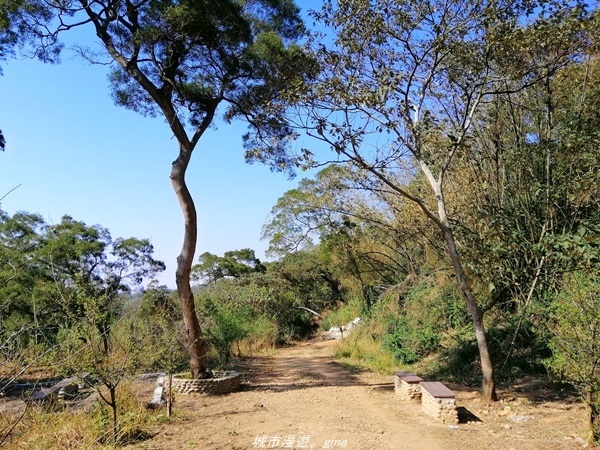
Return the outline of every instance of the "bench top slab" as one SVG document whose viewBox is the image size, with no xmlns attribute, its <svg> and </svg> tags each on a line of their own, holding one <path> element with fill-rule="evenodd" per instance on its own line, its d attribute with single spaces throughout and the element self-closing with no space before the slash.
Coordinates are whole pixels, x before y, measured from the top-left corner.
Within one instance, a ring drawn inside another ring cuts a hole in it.
<svg viewBox="0 0 600 450">
<path fill-rule="evenodd" d="M 398 371 L 393 374 L 397 376 L 408 383 L 418 383 L 424 381 L 419 377 L 409 372 Z"/>
<path fill-rule="evenodd" d="M 429 394 L 436 398 L 455 398 L 456 394 L 447 387 L 440 382 L 435 381 L 433 382 L 426 382 L 424 381 L 420 383 L 422 388 L 422 389 L 426 390 Z"/>
<path fill-rule="evenodd" d="M 47 388 L 43 388 L 35 392 L 31 395 L 30 399 L 34 401 L 38 401 L 46 399 L 49 396 L 59 391 L 63 388 L 77 382 L 79 377 L 71 377 L 63 380 Z"/>
</svg>

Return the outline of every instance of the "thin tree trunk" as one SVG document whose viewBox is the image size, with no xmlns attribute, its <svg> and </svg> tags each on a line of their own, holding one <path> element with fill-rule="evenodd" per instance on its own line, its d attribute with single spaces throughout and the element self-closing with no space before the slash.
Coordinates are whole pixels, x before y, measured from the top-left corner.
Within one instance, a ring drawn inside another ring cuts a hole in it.
<svg viewBox="0 0 600 450">
<path fill-rule="evenodd" d="M 472 321 L 475 331 L 481 365 L 482 375 L 482 388 L 481 397 L 484 402 L 493 402 L 497 401 L 497 395 L 495 389 L 494 370 L 488 348 L 483 319 L 483 312 L 478 306 L 473 294 L 466 275 L 464 271 L 459 253 L 456 246 L 456 242 L 447 216 L 441 184 L 433 185 L 438 205 L 439 226 L 442 230 L 456 278 L 465 299 Z"/>
<path fill-rule="evenodd" d="M 173 400 L 172 387 L 172 379 L 173 375 L 169 372 L 167 375 L 167 412 L 166 410 L 168 419 L 172 416 L 172 404 Z"/>
<path fill-rule="evenodd" d="M 587 392 L 588 416 L 591 435 L 591 441 L 595 443 L 600 443 L 600 412 L 597 401 L 594 397 L 592 392 Z"/>
<path fill-rule="evenodd" d="M 427 179 L 434 193 L 438 208 L 437 215 L 430 209 L 426 202 L 404 190 L 392 182 L 382 173 L 360 160 L 355 159 L 356 155 L 349 154 L 341 150 L 340 152 L 346 154 L 349 158 L 354 159 L 358 166 L 368 170 L 403 197 L 416 203 L 428 218 L 436 224 L 443 234 L 457 281 L 464 296 L 474 326 L 478 347 L 482 371 L 482 401 L 487 402 L 497 401 L 497 395 L 495 389 L 494 370 L 488 348 L 483 319 L 483 312 L 478 306 L 473 294 L 462 265 L 446 210 L 442 187 L 444 171 L 440 173 L 439 179 L 435 178 L 427 164 L 416 154 L 422 173 Z"/>
<path fill-rule="evenodd" d="M 453 235 L 450 228 L 444 233 L 454 271 L 458 282 L 465 299 L 472 321 L 475 331 L 479 353 L 482 373 L 482 400 L 485 402 L 492 402 L 497 401 L 497 395 L 495 389 L 494 370 L 488 348 L 483 319 L 483 314 L 481 310 L 478 306 L 467 280 L 456 248 Z"/>
<path fill-rule="evenodd" d="M 103 350 L 105 355 L 108 355 L 110 351 L 109 331 L 105 325 L 104 323 L 100 323 L 97 327 L 100 334 L 103 346 Z"/>
<path fill-rule="evenodd" d="M 206 362 L 207 344 L 202 334 L 194 303 L 190 280 L 190 274 L 194 256 L 197 237 L 197 218 L 194 203 L 185 182 L 185 175 L 193 149 L 200 138 L 212 122 L 217 107 L 222 99 L 214 99 L 206 105 L 206 114 L 190 140 L 183 124 L 178 116 L 173 97 L 173 88 L 165 82 L 159 89 L 139 66 L 138 56 L 140 49 L 140 43 L 134 46 L 133 54 L 129 59 L 117 49 L 113 41 L 113 36 L 109 30 L 109 22 L 105 21 L 88 5 L 84 9 L 96 28 L 96 33 L 106 47 L 109 54 L 120 66 L 134 78 L 160 108 L 179 145 L 179 155 L 173 163 L 170 178 L 184 216 L 184 238 L 181 252 L 177 258 L 176 281 L 186 334 L 188 350 L 190 354 L 190 367 L 193 378 L 201 378 L 206 372 Z"/>
<path fill-rule="evenodd" d="M 181 207 L 184 219 L 184 238 L 181 252 L 177 258 L 176 281 L 186 334 L 188 348 L 190 355 L 190 367 L 193 378 L 202 378 L 206 371 L 206 360 L 207 346 L 201 330 L 195 307 L 194 299 L 190 282 L 190 276 L 195 250 L 197 238 L 197 215 L 193 200 L 185 182 L 185 173 L 191 156 L 192 150 L 180 143 L 180 151 L 179 156 L 173 163 L 170 178 Z"/>
<path fill-rule="evenodd" d="M 117 410 L 116 391 L 116 387 L 110 386 L 109 388 L 110 400 L 109 404 L 112 410 L 113 434 L 112 440 L 113 444 L 117 445 L 118 437 L 118 423 Z"/>
</svg>

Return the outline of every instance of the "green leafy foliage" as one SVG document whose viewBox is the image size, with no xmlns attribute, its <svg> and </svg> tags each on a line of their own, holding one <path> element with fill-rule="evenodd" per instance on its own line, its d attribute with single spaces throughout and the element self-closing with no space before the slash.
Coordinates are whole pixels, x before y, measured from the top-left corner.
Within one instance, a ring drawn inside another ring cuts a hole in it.
<svg viewBox="0 0 600 450">
<path fill-rule="evenodd" d="M 294 312 L 290 309 L 286 315 L 287 304 L 274 298 L 272 290 L 267 287 L 249 283 L 245 280 L 222 279 L 198 289 L 196 293 L 196 298 L 198 309 L 204 318 L 202 323 L 206 329 L 207 337 L 217 355 L 216 365 L 224 368 L 228 366 L 234 350 L 240 355 L 242 346 L 249 353 L 262 348 L 271 348 L 277 341 L 285 339 L 286 325 L 293 320 Z"/>
<path fill-rule="evenodd" d="M 224 368 L 228 366 L 231 358 L 231 349 L 233 344 L 238 343 L 248 335 L 252 312 L 249 306 L 243 309 L 237 308 L 232 310 L 222 305 L 218 305 L 208 299 L 203 303 L 208 312 L 211 322 L 206 331 L 208 336 L 209 341 L 218 354 L 219 358 L 219 367 Z"/>
<path fill-rule="evenodd" d="M 264 106 L 268 103 L 285 107 L 278 99 L 281 90 L 299 81 L 314 71 L 314 64 L 303 49 L 294 43 L 305 31 L 296 4 L 289 0 L 241 2 L 230 0 L 218 2 L 206 1 L 169 1 L 136 3 L 111 0 L 105 5 L 77 1 L 73 2 L 48 4 L 34 0 L 3 0 L 0 18 L 0 30 L 6 30 L 7 38 L 26 40 L 43 60 L 54 60 L 63 48 L 59 39 L 63 32 L 76 27 L 89 28 L 100 40 L 115 63 L 110 76 L 114 99 L 117 104 L 146 115 L 165 114 L 181 145 L 194 147 L 197 140 L 211 123 L 220 104 L 227 104 L 225 120 L 243 119 L 251 127 L 247 137 L 249 150 L 256 141 L 263 143 L 280 156 L 281 163 L 286 166 L 283 150 L 294 133 L 278 113 L 265 113 Z M 96 61 L 97 55 L 87 49 L 81 49 L 83 57 Z M 186 122 L 192 127 L 192 135 L 199 133 L 195 138 L 188 137 L 183 127 Z M 60 26 L 54 28 L 53 17 L 59 18 Z"/>
<path fill-rule="evenodd" d="M 192 279 L 198 282 L 210 283 L 225 277 L 239 278 L 254 273 L 262 273 L 266 270 L 265 267 L 257 257 L 252 249 L 246 248 L 246 249 L 230 251 L 225 252 L 223 258 L 208 252 L 201 254 L 198 259 L 199 263 L 192 267 Z"/>
<path fill-rule="evenodd" d="M 317 311 L 322 311 L 334 305 L 343 298 L 344 290 L 342 282 L 338 277 L 340 272 L 337 267 L 316 249 L 310 250 L 298 251 L 290 254 L 268 266 L 268 275 L 279 280 L 277 287 L 277 294 L 283 297 L 289 296 L 294 299 L 294 306 L 305 306 Z"/>
<path fill-rule="evenodd" d="M 204 371 L 205 342 L 195 311 L 190 279 L 197 238 L 197 215 L 192 197 L 186 184 L 185 175 L 192 154 L 200 139 L 224 107 L 225 121 L 243 120 L 251 129 L 244 138 L 250 156 L 259 142 L 278 159 L 278 170 L 287 170 L 294 159 L 285 155 L 289 142 L 296 136 L 283 114 L 288 105 L 279 98 L 282 90 L 307 78 L 315 69 L 313 59 L 293 41 L 303 36 L 304 29 L 298 8 L 292 0 L 223 1 L 191 0 L 144 1 L 140 2 L 113 0 L 102 3 L 75 0 L 64 2 L 41 3 L 51 15 L 43 20 L 31 14 L 20 14 L 17 26 L 23 27 L 26 40 L 43 60 L 61 51 L 60 39 L 65 31 L 78 28 L 98 39 L 102 49 L 114 64 L 110 78 L 115 103 L 143 114 L 162 116 L 177 140 L 179 153 L 172 166 L 170 177 L 184 215 L 185 227 L 182 250 L 177 260 L 176 280 L 190 352 L 190 366 L 195 377 Z M 98 62 L 99 56 L 88 48 L 79 48 L 80 55 L 92 62 Z M 24 6 L 38 5 L 38 0 L 23 0 Z M 267 111 L 267 105 L 277 107 Z"/>
<path fill-rule="evenodd" d="M 600 161 L 593 142 L 597 141 L 597 130 L 588 121 L 594 118 L 598 97 L 597 62 L 590 61 L 576 63 L 560 71 L 544 86 L 539 86 L 517 95 L 502 94 L 495 97 L 484 115 L 487 126 L 477 129 L 477 137 L 472 140 L 472 160 L 461 160 L 461 177 L 468 183 L 477 187 L 464 196 L 458 195 L 460 223 L 457 233 L 465 244 L 463 254 L 468 267 L 481 280 L 482 290 L 489 286 L 490 304 L 514 310 L 533 295 L 536 301 L 544 299 L 536 294 L 555 287 L 551 285 L 565 272 L 593 267 L 598 263 L 598 177 Z M 541 287 L 530 293 L 532 287 Z"/>
<path fill-rule="evenodd" d="M 549 345 L 552 351 L 552 357 L 546 360 L 548 368 L 574 385 L 578 390 L 589 409 L 589 422 L 592 441 L 600 442 L 600 349 L 597 344 L 600 337 L 600 280 L 597 273 L 589 274 L 582 272 L 576 272 L 565 277 L 562 289 L 556 296 L 550 307 L 550 328 L 552 335 Z"/>
<path fill-rule="evenodd" d="M 518 321 L 518 315 L 509 322 L 503 322 L 493 327 L 489 327 L 488 338 L 490 350 L 496 356 L 498 377 L 500 381 L 513 380 L 525 376 L 543 376 L 547 373 L 542 362 L 549 354 L 545 329 L 538 323 Z M 440 356 L 437 366 L 432 369 L 432 376 L 463 381 L 475 385 L 480 375 L 477 343 L 473 337 L 463 329 L 458 329 L 453 334 L 452 341 L 445 346 L 440 348 Z"/>
<path fill-rule="evenodd" d="M 383 339 L 384 346 L 389 349 L 396 359 L 402 364 L 411 364 L 418 361 L 425 356 L 438 347 L 441 339 L 440 333 L 433 328 L 431 323 L 414 323 L 406 316 L 401 316 L 387 323 L 388 330 Z"/>
<path fill-rule="evenodd" d="M 3 339 L 9 339 L 13 350 L 15 345 L 42 344 L 54 344 L 58 331 L 69 329 L 84 320 L 94 324 L 102 336 L 120 314 L 123 305 L 121 295 L 128 293 L 145 279 L 164 269 L 164 264 L 152 258 L 153 249 L 147 240 L 134 238 L 113 240 L 107 230 L 97 226 L 90 226 L 66 216 L 57 224 L 47 225 L 39 215 L 19 212 L 11 217 L 4 213 L 0 217 L 0 322 L 2 326 L 0 333 Z"/>
<path fill-rule="evenodd" d="M 375 307 L 380 311 L 381 319 L 385 320 L 386 332 L 382 338 L 384 346 L 403 364 L 413 364 L 428 355 L 439 351 L 443 341 L 447 341 L 450 333 L 465 326 L 468 322 L 468 315 L 457 294 L 451 286 L 442 286 L 425 283 L 410 288 L 403 297 L 393 299 L 397 292 L 392 291 L 385 295 L 379 300 L 382 304 Z M 396 314 L 384 313 L 389 306 L 384 306 L 386 302 L 392 301 L 399 302 Z M 375 318 L 379 312 L 375 312 Z"/>
<path fill-rule="evenodd" d="M 53 14 L 47 3 L 43 1 L 33 0 L 0 0 L 0 61 L 14 55 L 14 47 L 27 41 L 33 37 L 32 29 L 26 24 L 29 20 L 40 24 L 47 23 L 53 18 Z M 58 46 L 50 52 L 40 48 L 36 55 L 43 60 L 54 61 L 58 55 L 61 46 Z M 3 74 L 0 67 L 0 75 Z"/>
<path fill-rule="evenodd" d="M 184 343 L 184 336 L 181 329 L 181 313 L 179 304 L 174 297 L 174 293 L 165 286 L 160 286 L 153 281 L 145 290 L 141 298 L 141 304 L 138 309 L 132 308 L 134 322 L 143 328 L 145 355 L 145 370 L 164 372 L 168 374 L 173 374 L 184 370 L 186 359 L 186 349 Z"/>
</svg>

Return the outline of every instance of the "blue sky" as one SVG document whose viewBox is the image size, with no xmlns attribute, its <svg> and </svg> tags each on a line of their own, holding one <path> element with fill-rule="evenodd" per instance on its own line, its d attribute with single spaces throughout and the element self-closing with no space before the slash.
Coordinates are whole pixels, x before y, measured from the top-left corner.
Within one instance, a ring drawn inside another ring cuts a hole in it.
<svg viewBox="0 0 600 450">
<path fill-rule="evenodd" d="M 1 202 L 0 208 L 11 214 L 17 211 L 39 212 L 48 223 L 59 222 L 62 215 L 67 214 L 90 225 L 99 224 L 109 229 L 113 237 L 129 237 L 150 238 L 155 248 L 155 256 L 166 263 L 168 270 L 158 278 L 161 283 L 174 288 L 175 259 L 181 249 L 183 225 L 180 209 L 169 180 L 170 165 L 177 153 L 177 143 L 163 119 L 146 118 L 113 104 L 109 91 L 106 66 L 92 66 L 67 52 L 59 65 L 43 64 L 35 60 L 17 58 L 2 63 L 3 74 L 0 78 L 0 126 L 7 140 L 6 152 L 0 154 L 0 197 L 16 186 L 21 185 Z M 252 248 L 262 260 L 268 243 L 260 240 L 261 229 L 272 207 L 284 192 L 295 187 L 304 174 L 299 173 L 296 180 L 288 180 L 286 174 L 270 172 L 267 167 L 257 164 L 249 165 L 244 162 L 241 136 L 247 128 L 243 123 L 221 124 L 203 137 L 195 151 L 187 175 L 188 184 L 195 199 L 199 217 L 199 237 L 196 256 L 206 251 L 219 255 L 228 250 Z"/>
</svg>

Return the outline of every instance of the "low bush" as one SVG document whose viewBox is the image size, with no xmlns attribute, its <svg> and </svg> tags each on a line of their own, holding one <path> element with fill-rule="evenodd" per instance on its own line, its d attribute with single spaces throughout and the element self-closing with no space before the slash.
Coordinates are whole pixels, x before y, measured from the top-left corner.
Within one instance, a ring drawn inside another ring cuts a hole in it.
<svg viewBox="0 0 600 450">
<path fill-rule="evenodd" d="M 380 373 L 384 373 L 388 374 L 394 371 L 397 366 L 397 362 L 391 353 L 381 345 L 380 341 L 374 336 L 369 328 L 368 324 L 361 324 L 343 339 L 337 342 L 333 352 L 334 357 L 339 358 L 349 363 L 374 370 Z"/>
<path fill-rule="evenodd" d="M 346 325 L 356 318 L 363 316 L 364 308 L 363 301 L 358 297 L 354 297 L 347 303 L 342 305 L 337 309 L 328 311 L 325 315 L 319 327 L 324 331 L 336 326 L 338 328 Z"/>
<path fill-rule="evenodd" d="M 19 415 L 10 415 L 4 412 L 0 417 L 0 429 L 7 430 L 16 425 L 2 446 L 3 450 L 17 450 L 25 448 L 30 448 L 38 450 L 67 450 L 82 449 L 97 450 L 115 448 L 111 443 L 112 436 L 112 423 L 110 417 L 111 413 L 103 401 L 98 401 L 89 412 L 72 410 L 67 408 L 50 410 L 39 405 L 30 405 L 19 421 Z M 119 446 L 141 441 L 151 437 L 149 430 L 154 420 L 155 413 L 146 410 L 129 383 L 123 383 L 118 392 L 120 414 L 118 441 Z"/>
<path fill-rule="evenodd" d="M 241 354 L 243 349 L 248 355 L 252 356 L 254 352 L 260 351 L 271 350 L 274 348 L 278 340 L 279 332 L 277 324 L 265 317 L 264 315 L 251 322 L 246 337 L 239 343 L 238 354 Z"/>
</svg>

